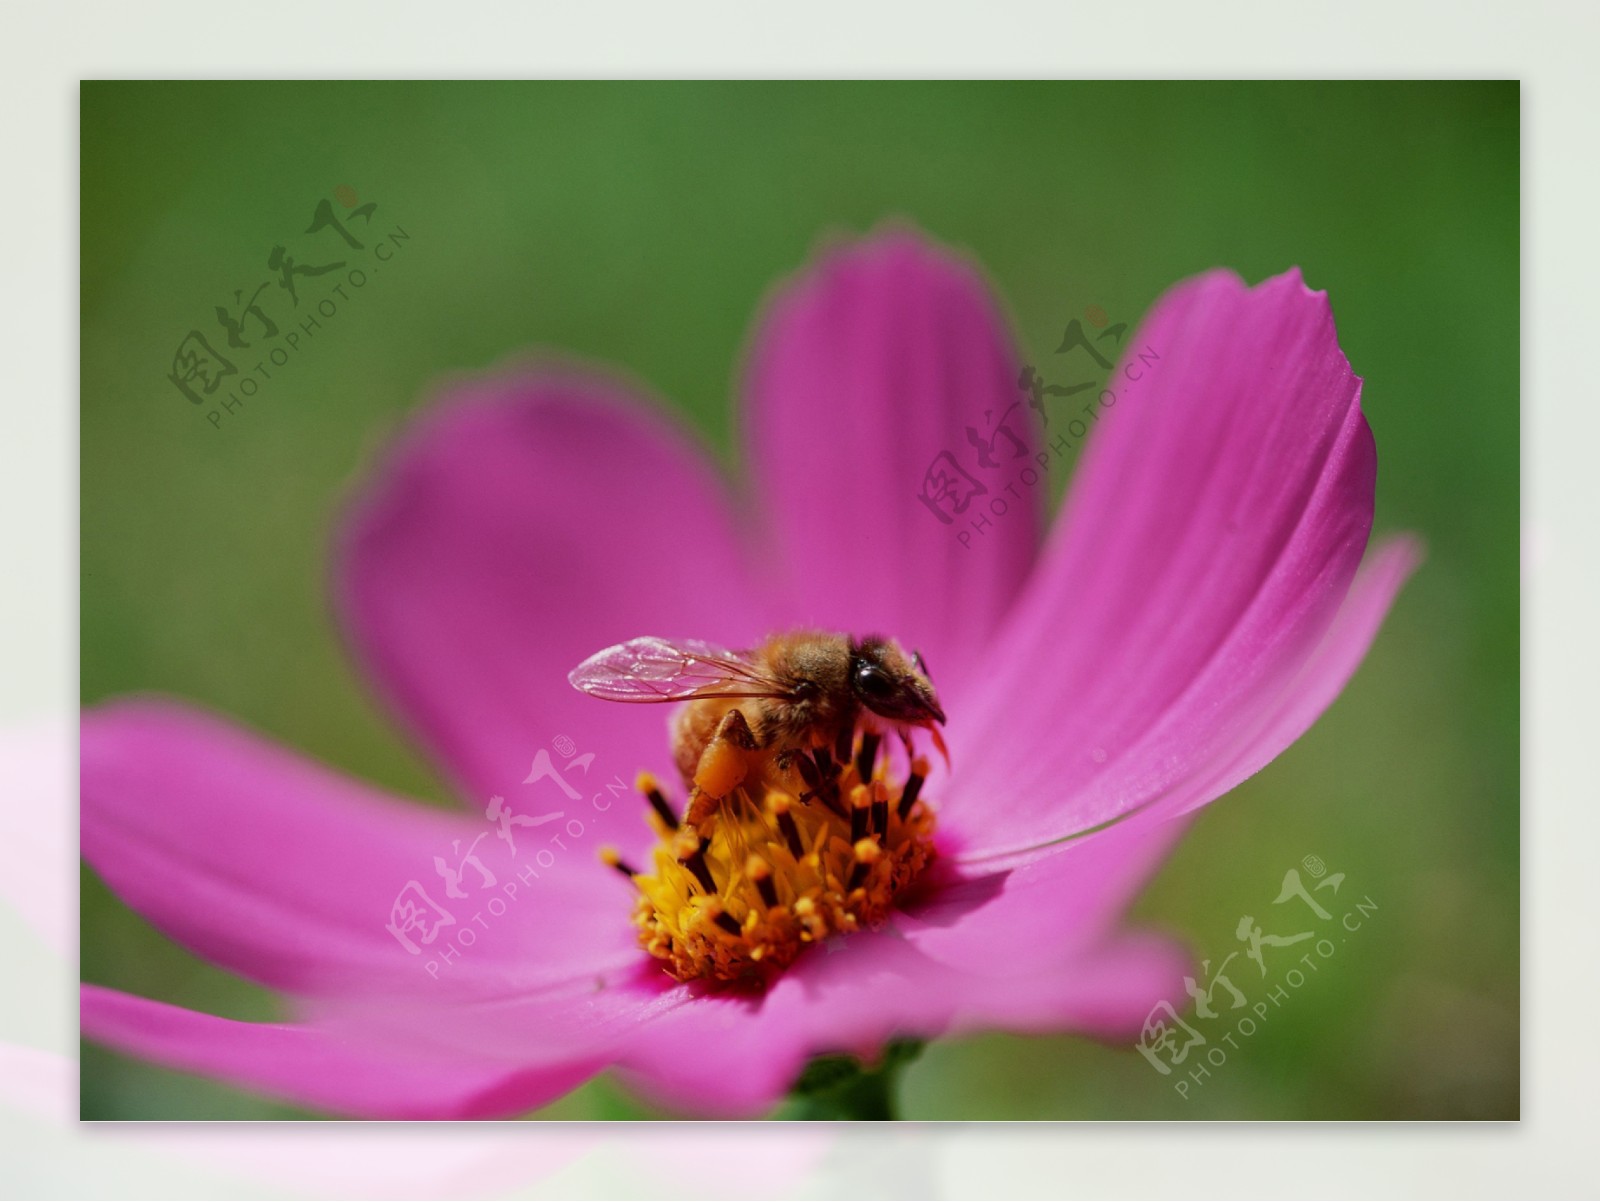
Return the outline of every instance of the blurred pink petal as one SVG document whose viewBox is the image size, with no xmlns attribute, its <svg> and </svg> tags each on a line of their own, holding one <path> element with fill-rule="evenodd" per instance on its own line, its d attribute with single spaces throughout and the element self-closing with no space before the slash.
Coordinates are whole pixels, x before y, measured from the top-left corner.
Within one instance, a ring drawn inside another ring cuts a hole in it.
<svg viewBox="0 0 1600 1202">
<path fill-rule="evenodd" d="M 530 1109 L 563 1094 L 594 1073 L 600 1064 L 592 1061 L 521 1071 L 500 1063 L 475 1062 L 456 1052 L 441 1054 L 392 1046 L 381 1049 L 301 1025 L 236 1022 L 85 984 L 81 993 L 81 1023 L 85 1035 L 125 1051 L 174 1067 L 215 1076 L 292 1102 L 340 1113 L 383 1118 L 459 1118 L 498 1117 Z"/>
<path fill-rule="evenodd" d="M 1035 451 L 1034 423 L 1018 384 L 1019 364 L 997 302 L 974 266 L 908 231 L 883 233 L 855 244 L 830 249 L 773 297 L 759 325 L 746 374 L 745 419 L 753 493 L 763 505 L 784 575 L 785 618 L 792 625 L 891 633 L 907 647 L 924 650 L 942 690 L 958 684 L 1014 599 L 1034 562 L 1042 527 L 1043 489 L 1014 503 L 1005 520 L 967 549 L 919 497 L 927 469 L 942 451 L 971 456 L 967 427 L 987 438 L 1011 407 L 1021 405 L 1007 423 L 1028 457 Z"/>
<path fill-rule="evenodd" d="M 356 501 L 335 553 L 335 592 L 357 657 L 404 719 L 476 804 L 522 780 L 534 751 L 561 733 L 577 737 L 608 773 L 669 768 L 664 715 L 594 705 L 567 685 L 566 674 L 599 648 L 640 635 L 712 638 L 732 645 L 762 637 L 772 624 L 744 559 L 728 493 L 704 453 L 660 415 L 660 406 L 638 401 L 613 380 L 569 368 L 512 372 L 455 388 L 408 429 Z M 629 813 L 605 837 L 637 844 L 642 829 Z"/>
<path fill-rule="evenodd" d="M 540 922 L 532 905 L 511 910 L 502 936 L 484 940 L 438 981 L 428 978 L 385 927 L 397 895 L 411 879 L 425 878 L 438 890 L 432 857 L 491 828 L 483 821 L 393 800 L 203 713 L 157 700 L 134 700 L 85 712 L 82 723 L 82 853 L 119 896 L 180 944 L 252 980 L 305 995 L 413 993 L 424 988 L 446 996 L 466 983 L 476 990 L 521 987 L 584 976 L 637 957 L 625 919 L 618 921 L 617 886 L 576 854 L 557 859 L 541 886 L 562 898 L 563 922 Z"/>
</svg>

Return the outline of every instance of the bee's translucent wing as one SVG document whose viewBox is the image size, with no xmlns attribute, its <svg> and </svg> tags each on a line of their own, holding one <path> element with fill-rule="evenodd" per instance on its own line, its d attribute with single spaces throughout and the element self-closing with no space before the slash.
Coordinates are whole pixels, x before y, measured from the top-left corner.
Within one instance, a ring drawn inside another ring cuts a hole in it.
<svg viewBox="0 0 1600 1202">
<path fill-rule="evenodd" d="M 603 699 L 626 702 L 667 702 L 706 698 L 740 698 L 787 697 L 791 687 L 756 664 L 747 653 L 734 651 L 701 641 L 641 637 L 605 649 L 587 659 L 569 674 L 569 682 L 578 690 Z"/>
</svg>

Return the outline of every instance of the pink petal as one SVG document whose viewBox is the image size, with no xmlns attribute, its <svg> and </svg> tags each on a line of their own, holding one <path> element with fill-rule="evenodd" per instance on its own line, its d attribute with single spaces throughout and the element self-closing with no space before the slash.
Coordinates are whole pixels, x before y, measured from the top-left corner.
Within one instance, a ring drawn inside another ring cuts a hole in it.
<svg viewBox="0 0 1600 1202">
<path fill-rule="evenodd" d="M 203 1074 L 310 1107 L 359 1116 L 389 1118 L 494 1118 L 518 1114 L 557 1098 L 593 1074 L 597 1064 L 583 1061 L 532 1070 L 415 1050 L 373 1047 L 354 1038 L 341 1039 L 302 1025 L 236 1022 L 89 985 L 81 988 L 81 1022 L 84 1035 L 129 1053 L 173 1068 Z"/>
<path fill-rule="evenodd" d="M 893 923 L 913 947 L 936 961 L 978 976 L 1009 978 L 1044 972 L 1073 960 L 1086 949 L 1113 936 L 1125 910 L 1188 828 L 1184 821 L 1136 827 L 1121 823 L 1065 843 L 1027 863 L 999 873 L 951 862 L 938 862 L 933 872 L 940 885 L 927 899 L 894 915 Z"/>
<path fill-rule="evenodd" d="M 502 988 L 450 995 L 419 986 L 385 995 L 318 998 L 297 1004 L 295 1014 L 327 1032 L 400 1047 L 422 1047 L 472 1060 L 502 1061 L 525 1066 L 547 1066 L 577 1060 L 610 1061 L 621 1046 L 646 1024 L 698 1003 L 698 990 L 678 984 L 635 945 L 624 958 L 581 977 L 535 984 L 513 981 Z M 624 893 L 619 923 L 632 943 L 633 927 L 627 922 L 630 898 Z M 564 916 L 554 908 L 543 913 L 545 923 L 562 926 Z"/>
<path fill-rule="evenodd" d="M 966 428 L 987 437 L 995 420 L 1026 399 L 1018 386 L 1019 363 L 993 297 L 974 266 L 912 233 L 891 231 L 827 252 L 771 301 L 755 339 L 746 379 L 749 461 L 754 493 L 764 501 L 777 556 L 786 570 L 787 615 L 792 621 L 860 633 L 878 631 L 924 651 L 942 690 L 963 677 L 1019 590 L 1037 554 L 1043 491 L 1021 489 L 1004 517 L 967 547 L 957 540 L 966 518 L 945 525 L 920 498 L 926 471 L 946 450 L 998 496 L 1023 465 L 1033 469 L 1033 413 L 1023 404 L 1007 420 L 1023 451 L 1016 459 L 1008 442 L 999 452 L 1002 470 L 988 476 L 975 466 Z"/>
<path fill-rule="evenodd" d="M 547 370 L 483 380 L 456 389 L 389 450 L 375 480 L 353 510 L 337 551 L 337 598 L 358 656 L 405 719 L 449 769 L 476 806 L 519 787 L 536 752 L 563 734 L 596 758 L 591 776 L 632 778 L 642 768 L 670 769 L 665 708 L 598 702 L 571 689 L 566 674 L 582 660 L 608 645 L 642 635 L 700 638 L 735 645 L 756 640 L 771 626 L 743 560 L 729 499 L 704 457 L 674 428 L 618 385 L 591 374 Z M 596 822 L 605 838 L 632 848 L 648 838 L 637 809 L 620 805 Z"/>
<path fill-rule="evenodd" d="M 1184 998 L 1183 975 L 1193 972 L 1193 959 L 1176 940 L 1139 930 L 1096 944 L 1068 961 L 1044 967 L 1018 982 L 1008 979 L 1002 989 L 991 983 L 974 1000 L 956 1031 L 995 1029 L 1040 1033 L 1056 1033 L 1068 1030 L 1110 1041 L 1131 1041 L 1138 1036 L 1153 1007 L 1162 1001 Z"/>
<path fill-rule="evenodd" d="M 1174 288 L 1139 331 L 1114 377 L 1121 399 L 1104 411 L 1044 560 L 987 661 L 993 665 L 962 721 L 950 724 L 956 776 L 950 783 L 947 831 L 966 857 L 1011 853 L 1091 828 L 1180 788 L 1215 757 L 1230 755 L 1292 700 L 1288 693 L 1344 601 L 1371 528 L 1375 461 L 1372 437 L 1359 407 L 1359 383 L 1339 349 L 1326 296 L 1306 289 L 1297 270 L 1249 290 L 1232 274 L 1216 272 Z"/>
<path fill-rule="evenodd" d="M 1121 824 L 1139 830 L 1204 805 L 1255 774 L 1303 734 L 1338 696 L 1361 662 L 1399 590 L 1422 561 L 1423 551 L 1417 540 L 1402 536 L 1386 541 L 1365 558 L 1345 603 L 1320 645 L 1245 740 L 1212 759 L 1206 772 L 1196 772 L 1179 787 L 1161 795 Z"/>
<path fill-rule="evenodd" d="M 506 898 L 504 913 L 474 936 L 470 955 L 457 954 L 438 975 L 426 969 L 486 904 L 481 877 L 465 871 L 462 902 L 449 898 L 433 862 L 437 854 L 455 863 L 452 839 L 465 845 L 492 828 L 489 823 L 394 801 L 213 718 L 169 703 L 140 699 L 84 713 L 81 734 L 82 848 L 84 856 L 127 903 L 179 942 L 212 961 L 266 984 L 308 995 L 426 995 L 437 998 L 581 978 L 637 957 L 618 885 L 592 861 L 592 845 L 555 857 L 536 880 L 519 881 L 532 852 L 516 859 L 492 833 L 477 846 L 480 859 L 497 879 L 492 895 Z M 411 954 L 388 928 L 397 898 L 414 881 L 457 919 L 426 947 L 417 931 Z M 549 921 L 551 906 L 559 906 L 560 922 Z"/>
<path fill-rule="evenodd" d="M 625 1079 L 648 1098 L 675 1110 L 700 1116 L 741 1117 L 754 1116 L 783 1098 L 812 1054 L 851 1053 L 870 1058 L 894 1035 L 933 1035 L 945 1030 L 956 1015 L 956 1001 L 945 987 L 955 975 L 889 933 L 861 933 L 808 951 L 760 996 L 711 992 L 641 1028 L 618 1060 Z"/>
<path fill-rule="evenodd" d="M 1073 1030 L 1115 1039 L 1136 1034 L 1154 1004 L 1180 988 L 1189 960 L 1173 943 L 1143 935 L 1094 943 L 1072 957 L 1002 981 L 954 970 L 926 956 L 891 929 L 855 935 L 808 951 L 759 998 L 719 993 L 666 1012 L 639 1031 L 618 1062 L 625 1078 L 648 1097 L 677 1110 L 697 1115 L 739 1117 L 756 1115 L 782 1099 L 812 1055 L 844 1053 L 872 1061 L 893 1037 L 920 1038 L 1006 1026 L 1052 1031 Z"/>
</svg>

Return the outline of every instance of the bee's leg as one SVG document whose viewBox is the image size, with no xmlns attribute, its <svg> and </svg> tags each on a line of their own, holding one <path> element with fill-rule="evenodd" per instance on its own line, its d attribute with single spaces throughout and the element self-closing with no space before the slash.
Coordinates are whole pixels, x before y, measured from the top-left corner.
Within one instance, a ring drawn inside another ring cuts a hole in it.
<svg viewBox="0 0 1600 1202">
<path fill-rule="evenodd" d="M 744 781 L 749 768 L 749 755 L 760 748 L 740 709 L 731 709 L 723 716 L 714 734 L 702 753 L 694 775 L 685 821 L 690 826 L 700 828 L 711 818 L 720 802 Z"/>
<path fill-rule="evenodd" d="M 814 799 L 819 799 L 829 808 L 842 817 L 847 816 L 839 802 L 839 794 L 831 757 L 825 749 L 819 749 L 811 753 L 800 751 L 795 754 L 793 762 L 805 786 L 799 797 L 802 804 L 808 804 Z"/>
<path fill-rule="evenodd" d="M 807 778 L 815 795 L 839 816 L 848 817 L 840 792 L 837 766 L 830 750 L 826 748 L 815 748 L 810 758 L 815 779 Z"/>
<path fill-rule="evenodd" d="M 821 778 L 816 765 L 810 755 L 801 752 L 793 757 L 793 765 L 806 787 L 800 795 L 799 800 L 806 805 L 821 789 Z"/>
<path fill-rule="evenodd" d="M 805 787 L 797 791 L 798 799 L 802 804 L 809 803 L 814 785 L 807 753 L 803 750 L 790 748 L 777 753 L 772 763 L 779 777 L 786 777 L 793 773 L 799 775 Z"/>
<path fill-rule="evenodd" d="M 692 788 L 693 773 L 697 762 L 693 729 L 692 706 L 684 706 L 671 720 L 672 741 L 676 766 L 686 792 Z"/>
</svg>

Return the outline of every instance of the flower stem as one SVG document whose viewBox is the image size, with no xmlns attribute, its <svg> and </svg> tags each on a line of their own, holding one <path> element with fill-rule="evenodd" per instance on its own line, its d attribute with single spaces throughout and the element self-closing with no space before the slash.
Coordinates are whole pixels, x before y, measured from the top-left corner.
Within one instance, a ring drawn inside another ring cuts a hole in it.
<svg viewBox="0 0 1600 1202">
<path fill-rule="evenodd" d="M 895 1094 L 901 1070 L 921 1053 L 923 1045 L 920 1041 L 896 1041 L 888 1046 L 879 1062 L 868 1068 L 852 1057 L 832 1056 L 814 1059 L 807 1067 L 791 1094 L 792 1106 L 782 1117 L 810 1121 L 852 1120 L 883 1121 L 897 1119 Z"/>
</svg>

